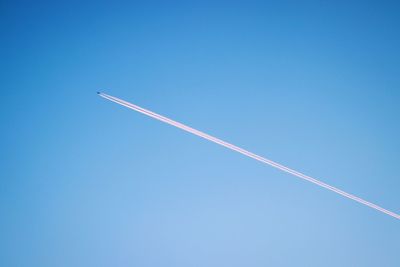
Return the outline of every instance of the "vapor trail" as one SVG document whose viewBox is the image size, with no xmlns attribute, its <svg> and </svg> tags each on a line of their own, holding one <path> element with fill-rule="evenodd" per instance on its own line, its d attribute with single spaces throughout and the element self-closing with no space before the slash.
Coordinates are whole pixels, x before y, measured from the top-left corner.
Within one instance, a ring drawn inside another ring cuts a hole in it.
<svg viewBox="0 0 400 267">
<path fill-rule="evenodd" d="M 255 154 L 251 152 L 241 148 L 217 138 L 200 131 L 168 118 L 125 101 L 121 99 L 102 93 L 98 92 L 99 96 L 121 105 L 139 112 L 156 119 L 191 133 L 240 153 L 254 159 L 291 174 L 295 176 L 303 179 L 341 195 L 348 198 L 353 200 L 398 219 L 400 219 L 400 215 L 393 212 L 385 209 L 377 205 L 351 194 L 304 174 L 268 159 Z"/>
</svg>

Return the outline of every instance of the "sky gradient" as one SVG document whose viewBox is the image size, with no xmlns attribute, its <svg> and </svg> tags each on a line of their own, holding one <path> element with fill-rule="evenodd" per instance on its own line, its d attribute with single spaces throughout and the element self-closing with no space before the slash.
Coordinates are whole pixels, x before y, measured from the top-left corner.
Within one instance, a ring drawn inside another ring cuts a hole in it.
<svg viewBox="0 0 400 267">
<path fill-rule="evenodd" d="M 197 4 L 187 1 L 159 2 L 155 1 L 106 3 L 2 1 L 0 5 L 2 104 L 0 108 L 1 136 L 0 159 L 0 266 L 303 266 L 397 266 L 400 243 L 400 222 L 395 219 L 238 154 L 100 98 L 95 92 L 102 91 L 149 109 L 317 178 L 395 212 L 400 213 L 400 178 L 397 172 L 400 165 L 400 66 L 400 6 L 394 1 L 251 1 L 205 1 Z"/>
</svg>

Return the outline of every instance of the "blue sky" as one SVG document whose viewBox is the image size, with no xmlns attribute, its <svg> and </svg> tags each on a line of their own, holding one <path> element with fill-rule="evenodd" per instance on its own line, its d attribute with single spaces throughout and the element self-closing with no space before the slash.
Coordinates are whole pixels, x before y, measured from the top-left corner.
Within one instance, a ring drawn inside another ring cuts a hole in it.
<svg viewBox="0 0 400 267">
<path fill-rule="evenodd" d="M 400 224 L 397 220 L 296 178 L 102 99 L 95 92 L 103 91 L 170 117 L 303 172 L 396 212 L 400 212 L 400 179 L 398 174 L 400 143 L 400 72 L 400 6 L 394 1 L 216 1 L 196 3 L 189 1 L 146 1 L 85 3 L 66 1 L 2 1 L 0 5 L 2 95 L 0 145 L 0 266 L 360 266 L 396 266 L 398 262 Z"/>
</svg>

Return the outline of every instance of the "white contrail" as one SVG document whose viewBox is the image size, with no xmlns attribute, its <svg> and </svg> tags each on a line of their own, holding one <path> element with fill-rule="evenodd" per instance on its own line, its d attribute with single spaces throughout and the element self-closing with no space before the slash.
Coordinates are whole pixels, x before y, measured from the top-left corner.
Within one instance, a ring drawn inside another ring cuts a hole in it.
<svg viewBox="0 0 400 267">
<path fill-rule="evenodd" d="M 303 179 L 332 191 L 353 200 L 379 211 L 391 216 L 397 219 L 400 219 L 400 215 L 393 212 L 385 209 L 377 205 L 351 194 L 311 177 L 275 162 L 266 158 L 260 156 L 241 148 L 212 136 L 180 123 L 158 114 L 140 107 L 138 106 L 120 99 L 106 94 L 98 92 L 99 95 L 104 98 L 121 105 L 139 112 L 171 125 L 213 142 L 240 153 L 254 159 L 272 166 L 283 171 Z"/>
</svg>

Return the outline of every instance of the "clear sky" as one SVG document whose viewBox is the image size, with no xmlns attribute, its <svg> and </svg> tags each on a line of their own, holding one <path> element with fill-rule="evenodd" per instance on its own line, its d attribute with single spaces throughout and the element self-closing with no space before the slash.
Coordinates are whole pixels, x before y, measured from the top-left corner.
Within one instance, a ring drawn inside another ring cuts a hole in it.
<svg viewBox="0 0 400 267">
<path fill-rule="evenodd" d="M 175 119 L 310 175 L 396 212 L 400 213 L 400 118 L 400 5 L 393 1 L 211 1 L 131 1 L 127 2 L 37 1 L 0 1 L 1 54 L 0 67 L 2 102 L 0 106 L 0 266 L 78 266 L 164 266 L 168 267 L 213 266 L 399 266 L 400 221 L 294 177 L 98 97 L 95 91 L 103 91 Z"/>
</svg>

